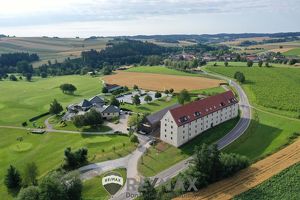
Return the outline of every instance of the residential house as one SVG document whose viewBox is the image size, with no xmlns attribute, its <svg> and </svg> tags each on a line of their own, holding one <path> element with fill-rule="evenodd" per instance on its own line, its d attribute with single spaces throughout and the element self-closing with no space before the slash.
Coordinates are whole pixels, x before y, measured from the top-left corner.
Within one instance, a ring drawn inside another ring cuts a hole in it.
<svg viewBox="0 0 300 200">
<path fill-rule="evenodd" d="M 184 144 L 205 131 L 222 123 L 238 116 L 238 101 L 235 97 L 232 91 L 228 91 L 223 93 L 203 99 L 196 101 L 190 103 L 176 108 L 171 109 L 165 114 L 161 120 L 160 137 L 161 140 L 174 146 L 178 147 Z"/>
</svg>

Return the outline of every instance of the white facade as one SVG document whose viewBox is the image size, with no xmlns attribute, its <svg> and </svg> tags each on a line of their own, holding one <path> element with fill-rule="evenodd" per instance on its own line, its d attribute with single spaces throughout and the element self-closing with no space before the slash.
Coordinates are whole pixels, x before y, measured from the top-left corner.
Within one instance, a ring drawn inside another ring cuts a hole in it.
<svg viewBox="0 0 300 200">
<path fill-rule="evenodd" d="M 167 112 L 162 119 L 161 122 L 160 139 L 165 142 L 170 144 L 176 147 L 178 147 L 191 140 L 203 132 L 217 125 L 226 121 L 234 118 L 238 116 L 238 104 L 237 102 L 233 104 L 215 111 L 207 115 L 194 120 L 185 124 L 178 126 L 173 117 L 170 111 Z"/>
</svg>

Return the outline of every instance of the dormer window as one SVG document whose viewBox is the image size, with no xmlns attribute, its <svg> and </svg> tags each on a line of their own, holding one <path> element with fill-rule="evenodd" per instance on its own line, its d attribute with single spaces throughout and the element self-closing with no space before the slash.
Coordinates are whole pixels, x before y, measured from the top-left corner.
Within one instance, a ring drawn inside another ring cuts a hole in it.
<svg viewBox="0 0 300 200">
<path fill-rule="evenodd" d="M 202 114 L 198 111 L 197 110 L 194 114 L 194 116 L 198 117 L 199 116 Z"/>
<path fill-rule="evenodd" d="M 188 121 L 188 118 L 185 116 L 179 118 L 179 122 L 182 123 Z"/>
</svg>

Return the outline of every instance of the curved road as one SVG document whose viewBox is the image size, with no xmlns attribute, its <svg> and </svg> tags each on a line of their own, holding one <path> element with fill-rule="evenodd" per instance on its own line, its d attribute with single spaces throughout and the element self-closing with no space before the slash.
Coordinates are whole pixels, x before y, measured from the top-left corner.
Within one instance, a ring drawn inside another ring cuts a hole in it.
<svg viewBox="0 0 300 200">
<path fill-rule="evenodd" d="M 241 117 L 239 121 L 235 127 L 227 134 L 223 138 L 216 142 L 220 150 L 224 148 L 233 142 L 238 138 L 246 131 L 250 124 L 251 120 L 251 107 L 248 99 L 245 93 L 240 85 L 228 78 L 220 75 L 208 74 L 222 79 L 228 80 L 231 86 L 235 88 L 237 92 L 240 99 L 239 104 L 241 112 Z M 192 158 L 192 157 L 186 159 L 161 172 L 155 176 L 150 179 L 158 178 L 156 186 L 161 185 L 169 179 L 177 175 L 188 168 L 189 162 Z M 136 196 L 130 196 L 125 195 L 128 193 L 134 195 L 138 195 L 137 191 L 130 191 L 126 190 L 126 184 L 121 191 L 115 195 L 112 199 L 119 200 L 130 199 L 134 199 Z M 138 162 L 138 158 L 133 162 L 129 162 L 127 169 L 128 170 L 132 168 L 136 169 Z M 127 177 L 132 178 L 140 178 L 137 170 L 134 170 L 134 176 L 129 176 L 130 173 L 127 173 Z M 140 153 L 139 157 L 143 155 Z M 204 72 L 204 73 L 209 74 L 205 72 Z"/>
<path fill-rule="evenodd" d="M 218 145 L 218 149 L 220 149 L 220 150 L 224 148 L 233 142 L 237 139 L 246 131 L 250 124 L 251 120 L 251 107 L 249 103 L 249 101 L 245 93 L 239 84 L 225 77 L 218 75 L 212 74 L 208 74 L 210 75 L 227 80 L 230 84 L 231 86 L 235 88 L 239 96 L 240 100 L 239 99 L 239 104 L 241 112 L 241 117 L 238 123 L 237 124 L 231 131 L 218 141 L 215 143 Z M 189 158 L 185 160 L 184 160 L 161 172 L 151 179 L 158 178 L 161 180 L 157 186 L 162 183 L 166 181 L 166 180 L 176 176 L 177 175 L 182 171 L 183 171 L 188 168 L 188 164 L 192 157 Z"/>
</svg>

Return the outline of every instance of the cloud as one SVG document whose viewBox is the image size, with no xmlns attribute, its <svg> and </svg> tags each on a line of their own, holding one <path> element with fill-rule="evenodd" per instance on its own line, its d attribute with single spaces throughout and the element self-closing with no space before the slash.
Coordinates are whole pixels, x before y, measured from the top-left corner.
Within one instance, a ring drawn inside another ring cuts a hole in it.
<svg viewBox="0 0 300 200">
<path fill-rule="evenodd" d="M 0 26 L 38 25 L 47 24 L 53 24 L 69 22 L 100 21 L 110 21 L 129 20 L 165 16 L 196 14 L 232 13 L 251 12 L 272 12 L 280 10 L 281 12 L 300 9 L 299 3 L 296 3 L 297 0 L 263 0 L 265 1 L 257 0 L 184 0 L 130 0 L 126 1 L 122 0 L 39 0 L 12 0 L 8 1 L 0 0 Z"/>
</svg>

